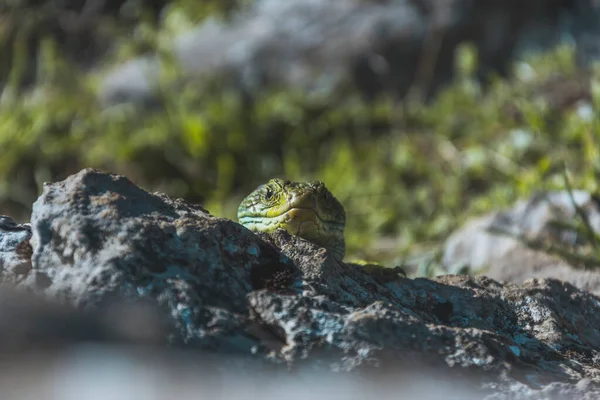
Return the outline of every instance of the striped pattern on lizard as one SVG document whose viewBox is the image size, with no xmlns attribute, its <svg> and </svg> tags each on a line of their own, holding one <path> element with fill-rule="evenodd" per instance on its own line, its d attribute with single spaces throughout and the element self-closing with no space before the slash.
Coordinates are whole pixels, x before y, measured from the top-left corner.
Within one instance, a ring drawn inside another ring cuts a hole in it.
<svg viewBox="0 0 600 400">
<path fill-rule="evenodd" d="M 283 229 L 325 248 L 333 254 L 337 260 L 342 260 L 345 254 L 345 247 L 344 230 L 346 222 L 346 214 L 343 206 L 320 181 L 308 182 L 296 182 L 279 179 L 272 179 L 268 182 L 260 186 L 247 196 L 241 203 L 238 210 L 238 220 L 240 224 L 253 231 L 272 232 L 278 229 Z"/>
</svg>

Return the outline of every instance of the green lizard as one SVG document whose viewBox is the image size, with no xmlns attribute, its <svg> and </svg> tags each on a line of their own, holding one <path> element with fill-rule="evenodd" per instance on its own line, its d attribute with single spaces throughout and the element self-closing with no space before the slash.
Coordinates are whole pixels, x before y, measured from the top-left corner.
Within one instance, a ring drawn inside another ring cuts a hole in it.
<svg viewBox="0 0 600 400">
<path fill-rule="evenodd" d="M 268 182 L 260 186 L 247 196 L 241 203 L 238 210 L 238 220 L 240 224 L 253 231 L 272 232 L 278 229 L 283 229 L 327 249 L 337 260 L 342 261 L 345 254 L 345 247 L 344 230 L 346 222 L 346 214 L 343 206 L 320 181 L 308 182 L 295 182 L 279 179 L 272 179 Z M 376 264 L 359 261 L 354 264 L 359 264 L 368 272 L 377 278 L 385 281 L 404 272 L 400 267 L 389 268 Z"/>
<path fill-rule="evenodd" d="M 260 186 L 244 199 L 241 203 L 238 210 L 238 222 L 252 231 L 272 232 L 278 229 L 283 229 L 327 249 L 339 260 L 343 259 L 345 252 L 344 230 L 346 221 L 346 214 L 343 206 L 330 192 L 322 182 L 294 182 L 278 179 L 272 179 L 268 182 Z"/>
</svg>

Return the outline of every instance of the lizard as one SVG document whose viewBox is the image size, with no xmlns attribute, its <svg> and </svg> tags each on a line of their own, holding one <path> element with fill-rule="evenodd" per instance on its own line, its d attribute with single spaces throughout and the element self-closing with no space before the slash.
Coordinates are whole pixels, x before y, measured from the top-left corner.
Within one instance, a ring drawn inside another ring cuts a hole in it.
<svg viewBox="0 0 600 400">
<path fill-rule="evenodd" d="M 321 181 L 299 182 L 275 178 L 259 186 L 240 202 L 237 215 L 238 221 L 241 225 L 255 232 L 273 232 L 278 229 L 282 229 L 324 248 L 332 254 L 335 259 L 341 262 L 344 258 L 346 249 L 344 231 L 346 224 L 346 213 L 343 206 Z M 379 280 L 387 281 L 401 273 L 406 275 L 401 267 L 389 268 L 376 264 L 361 261 L 354 263 L 360 265 L 369 273 Z"/>
</svg>

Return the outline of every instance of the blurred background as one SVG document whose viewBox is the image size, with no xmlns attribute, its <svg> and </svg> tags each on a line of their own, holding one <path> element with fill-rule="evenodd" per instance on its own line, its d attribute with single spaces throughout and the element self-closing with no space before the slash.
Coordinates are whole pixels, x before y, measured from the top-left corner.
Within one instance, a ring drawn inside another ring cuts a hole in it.
<svg viewBox="0 0 600 400">
<path fill-rule="evenodd" d="M 536 190 L 564 187 L 563 171 L 566 166 L 575 187 L 595 191 L 599 166 L 598 108 L 600 99 L 600 2 L 591 0 L 229 0 L 1 0 L 0 11 L 0 212 L 25 223 L 44 181 L 57 181 L 88 166 L 124 175 L 148 191 L 159 191 L 203 205 L 213 214 L 234 219 L 239 202 L 258 185 L 275 176 L 295 180 L 322 180 L 346 207 L 348 255 L 392 264 L 410 255 L 432 251 L 470 216 L 504 207 Z"/>
</svg>

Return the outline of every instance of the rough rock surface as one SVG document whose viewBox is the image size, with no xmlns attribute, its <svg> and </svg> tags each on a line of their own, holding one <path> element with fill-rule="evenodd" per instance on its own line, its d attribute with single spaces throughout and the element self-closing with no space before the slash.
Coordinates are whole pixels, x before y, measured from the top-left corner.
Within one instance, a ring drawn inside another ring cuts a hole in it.
<svg viewBox="0 0 600 400">
<path fill-rule="evenodd" d="M 492 213 L 472 220 L 448 238 L 445 246 L 442 263 L 449 273 L 457 273 L 461 270 L 484 274 L 492 279 L 520 283 L 529 278 L 555 278 L 567 281 L 583 289 L 600 295 L 600 274 L 577 265 L 556 255 L 527 246 L 520 238 L 524 238 L 529 241 L 550 243 L 576 248 L 588 244 L 584 236 L 564 225 L 575 220 L 577 215 L 577 207 L 584 213 L 593 231 L 600 234 L 600 201 L 586 191 L 573 191 L 573 200 L 567 191 L 537 193 L 529 199 L 519 201 L 510 209 Z"/>
<path fill-rule="evenodd" d="M 107 307 L 127 309 L 141 301 L 158 315 L 139 325 L 141 330 L 153 328 L 156 334 L 144 340 L 158 346 L 183 347 L 186 351 L 225 356 L 229 363 L 248 373 L 259 371 L 258 364 L 284 378 L 287 371 L 298 373 L 309 371 L 321 379 L 338 370 L 359 377 L 386 375 L 394 383 L 410 381 L 416 375 L 424 379 L 420 391 L 432 389 L 428 380 L 439 376 L 473 395 L 455 398 L 564 398 L 583 399 L 591 393 L 600 393 L 598 362 L 600 358 L 600 298 L 555 279 L 530 280 L 521 285 L 501 284 L 489 278 L 451 275 L 432 279 L 376 279 L 356 265 L 342 263 L 320 248 L 285 231 L 256 235 L 231 220 L 214 217 L 198 206 L 141 190 L 126 178 L 86 169 L 60 182 L 45 185 L 42 194 L 34 205 L 31 221 L 32 267 L 18 283 L 19 287 L 36 292 L 84 313 L 100 313 Z M 122 325 L 112 320 L 119 333 L 133 329 L 131 313 L 123 312 Z M 271 376 L 271 385 L 283 383 Z"/>
<path fill-rule="evenodd" d="M 520 48 L 554 44 L 567 31 L 573 30 L 576 42 L 592 42 L 590 35 L 597 26 L 592 22 L 600 12 L 600 8 L 590 0 L 534 0 L 526 2 L 507 2 L 503 0 L 402 0 L 388 1 L 366 0 L 256 0 L 251 7 L 240 12 L 229 22 L 211 20 L 173 40 L 172 51 L 184 74 L 193 76 L 225 74 L 228 80 L 249 91 L 267 86 L 289 86 L 316 93 L 327 93 L 346 84 L 353 85 L 368 96 L 386 90 L 403 97 L 412 87 L 420 88 L 426 95 L 452 78 L 455 48 L 462 42 L 473 42 L 478 49 L 480 65 L 478 73 L 483 76 L 491 71 L 506 73 L 509 62 Z M 104 81 L 101 97 L 107 105 L 127 101 L 151 101 L 160 66 L 155 56 L 131 60 L 108 75 Z"/>
<path fill-rule="evenodd" d="M 10 217 L 6 216 L 0 215 L 0 278 L 2 282 L 16 282 L 30 271 L 32 250 L 29 241 L 31 237 L 31 229 L 29 224 L 16 224 Z"/>
<path fill-rule="evenodd" d="M 117 298 L 135 300 L 141 298 L 157 304 L 169 311 L 173 328 L 173 341 L 217 348 L 226 351 L 241 351 L 249 353 L 254 343 L 243 335 L 244 316 L 248 311 L 246 296 L 251 290 L 263 288 L 272 281 L 273 285 L 292 280 L 292 266 L 289 260 L 244 228 L 232 221 L 211 216 L 199 206 L 143 191 L 124 177 L 85 170 L 62 182 L 46 185 L 40 198 L 34 203 L 31 221 L 33 232 L 32 240 L 34 269 L 26 281 L 27 286 L 83 307 L 92 306 Z"/>
</svg>

